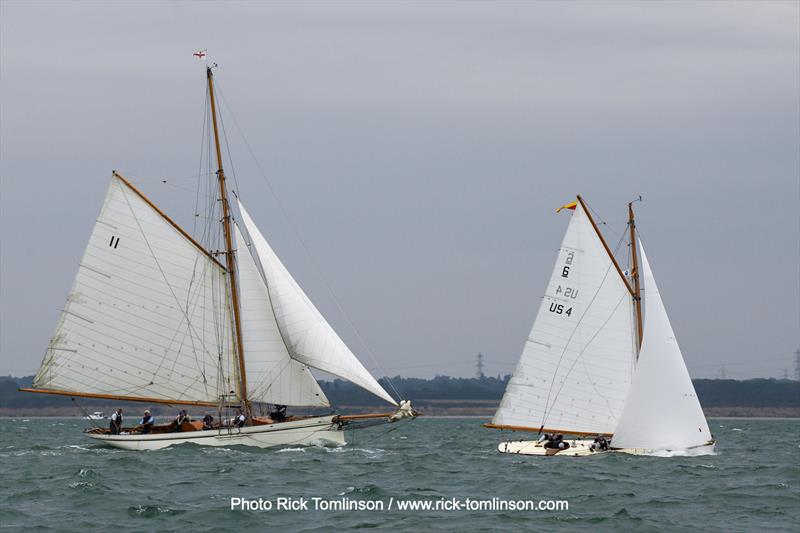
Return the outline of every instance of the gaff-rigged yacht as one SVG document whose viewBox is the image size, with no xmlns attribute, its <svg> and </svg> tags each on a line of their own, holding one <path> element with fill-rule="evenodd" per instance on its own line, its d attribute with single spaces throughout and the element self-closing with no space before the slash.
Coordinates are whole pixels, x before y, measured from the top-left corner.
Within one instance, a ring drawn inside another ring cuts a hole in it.
<svg viewBox="0 0 800 533">
<path fill-rule="evenodd" d="M 147 435 L 138 427 L 123 427 L 119 435 L 101 427 L 86 431 L 89 437 L 122 449 L 151 450 L 182 443 L 216 446 L 243 445 L 261 447 L 322 443 L 345 444 L 344 428 L 365 420 L 392 422 L 417 415 L 408 400 L 397 403 L 351 352 L 287 271 L 240 201 L 236 200 L 239 216 L 235 221 L 222 164 L 212 67 L 206 68 L 209 102 L 217 161 L 216 182 L 208 219 L 221 222 L 207 232 L 215 234 L 223 251 L 212 252 L 175 223 L 122 175 L 115 172 L 64 308 L 32 387 L 22 391 L 155 404 L 196 406 L 217 413 L 217 421 L 207 430 L 199 422 L 156 426 Z M 256 404 L 323 408 L 331 405 L 309 368 L 322 370 L 358 385 L 396 407 L 392 412 L 345 416 L 337 414 L 302 417 L 257 416 Z M 236 427 L 226 419 L 234 408 L 242 409 L 247 418 L 244 427 Z"/>
<path fill-rule="evenodd" d="M 671 326 L 646 255 L 637 234 L 632 204 L 628 204 L 630 247 L 630 269 L 622 270 L 582 198 L 578 196 L 576 202 L 561 207 L 573 213 L 537 316 L 498 410 L 488 428 L 570 436 L 564 440 L 570 446 L 562 450 L 546 446 L 547 440 L 525 440 L 502 442 L 498 447 L 499 452 L 529 455 L 592 455 L 606 447 L 592 446 L 599 436 L 611 442 L 608 450 L 636 454 L 663 452 L 700 454 L 713 452 L 714 442 Z M 639 255 L 644 289 L 640 288 Z M 644 296 L 644 317 L 641 304 L 643 292 Z"/>
</svg>

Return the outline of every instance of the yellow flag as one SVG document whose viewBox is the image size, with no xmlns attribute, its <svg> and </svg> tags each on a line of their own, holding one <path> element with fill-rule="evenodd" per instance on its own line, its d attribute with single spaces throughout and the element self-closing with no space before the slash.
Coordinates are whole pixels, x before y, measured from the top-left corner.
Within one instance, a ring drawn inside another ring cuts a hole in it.
<svg viewBox="0 0 800 533">
<path fill-rule="evenodd" d="M 577 203 L 578 202 L 574 202 L 563 205 L 556 210 L 556 213 L 558 213 L 563 209 L 569 209 L 573 210 L 576 209 Z"/>
</svg>

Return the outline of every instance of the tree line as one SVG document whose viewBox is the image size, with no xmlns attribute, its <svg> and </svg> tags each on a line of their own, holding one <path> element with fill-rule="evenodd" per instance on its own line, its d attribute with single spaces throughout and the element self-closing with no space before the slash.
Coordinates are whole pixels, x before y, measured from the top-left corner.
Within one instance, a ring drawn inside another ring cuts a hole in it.
<svg viewBox="0 0 800 533">
<path fill-rule="evenodd" d="M 729 379 L 695 379 L 694 384 L 701 404 L 705 407 L 800 407 L 800 381 L 768 379 L 735 380 Z M 498 400 L 502 397 L 510 376 L 471 378 L 458 378 L 447 376 L 438 376 L 429 379 L 396 377 L 379 379 L 381 385 L 394 396 L 415 400 L 443 400 L 468 402 L 472 400 Z M 0 407 L 51 407 L 68 406 L 72 404 L 69 397 L 18 392 L 18 388 L 31 386 L 33 376 L 19 378 L 5 376 L 0 378 Z M 383 401 L 364 390 L 348 382 L 338 379 L 331 381 L 320 381 L 321 388 L 333 405 L 345 406 L 350 405 L 382 405 Z M 107 405 L 109 400 L 80 399 L 81 405 L 87 407 Z"/>
</svg>

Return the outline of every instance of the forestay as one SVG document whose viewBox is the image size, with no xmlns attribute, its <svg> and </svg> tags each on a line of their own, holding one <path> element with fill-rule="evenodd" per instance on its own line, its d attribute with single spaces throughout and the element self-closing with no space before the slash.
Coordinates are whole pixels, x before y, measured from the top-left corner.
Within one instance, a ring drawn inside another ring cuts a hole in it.
<svg viewBox="0 0 800 533">
<path fill-rule="evenodd" d="M 273 311 L 285 345 L 291 358 L 299 362 L 343 378 L 367 390 L 390 403 L 396 405 L 395 401 L 381 386 L 343 342 L 308 298 L 281 262 L 252 220 L 240 201 L 239 208 L 245 228 L 248 233 L 265 276 Z"/>
<path fill-rule="evenodd" d="M 705 444 L 712 439 L 711 434 L 668 317 L 651 269 L 643 248 L 640 243 L 640 251 L 645 300 L 645 321 L 642 347 L 630 393 L 613 439 L 614 448 L 642 448 L 654 450 L 681 450 Z"/>
<path fill-rule="evenodd" d="M 578 202 L 558 254 L 555 266 L 530 334 L 525 343 L 521 358 L 510 380 L 500 406 L 492 421 L 493 425 L 552 429 L 567 433 L 613 433 L 628 393 L 636 355 L 632 298 L 625 280 L 621 277 L 582 206 Z"/>
<path fill-rule="evenodd" d="M 329 406 L 330 404 L 307 366 L 291 358 L 284 343 L 274 315 L 268 291 L 261 274 L 258 270 L 240 230 L 237 224 L 235 231 L 240 292 L 240 309 L 243 349 L 245 357 L 250 400 L 294 406 Z"/>
<path fill-rule="evenodd" d="M 220 393 L 235 390 L 232 326 L 228 305 L 225 270 L 151 205 L 131 186 L 115 173 L 56 329 L 34 382 L 34 388 L 86 393 L 169 400 L 216 402 Z"/>
</svg>

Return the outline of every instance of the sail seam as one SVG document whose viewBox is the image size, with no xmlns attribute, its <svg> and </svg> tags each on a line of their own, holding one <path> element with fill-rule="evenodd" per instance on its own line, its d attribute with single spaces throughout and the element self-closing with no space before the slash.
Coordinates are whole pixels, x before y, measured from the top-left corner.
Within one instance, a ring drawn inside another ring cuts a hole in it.
<svg viewBox="0 0 800 533">
<path fill-rule="evenodd" d="M 613 264 L 609 264 L 603 277 L 591 299 L 586 306 L 583 312 L 576 323 L 559 357 L 559 360 L 553 375 L 553 380 L 551 381 L 545 405 L 544 415 L 542 423 L 544 425 L 548 419 L 553 406 L 550 405 L 550 400 L 553 387 L 557 373 L 567 349 L 579 327 L 604 285 Z M 579 359 L 587 347 L 584 346 L 570 369 L 564 379 L 568 376 L 574 366 L 575 362 Z M 610 320 L 619 305 L 619 302 L 606 321 Z M 595 333 L 592 339 L 602 330 L 602 326 Z M 563 382 L 558 391 L 560 392 L 563 388 Z"/>
<path fill-rule="evenodd" d="M 188 311 L 181 306 L 181 303 L 161 266 L 157 257 L 142 227 L 138 217 L 135 211 L 131 205 L 126 190 L 122 188 L 123 196 L 140 231 L 143 239 L 163 279 L 186 322 L 187 327 L 190 332 L 199 337 L 188 315 Z M 153 372 L 151 380 L 156 377 L 158 371 L 162 368 L 163 364 L 167 357 L 167 352 L 162 357 L 157 367 Z M 173 366 L 177 361 L 177 357 L 180 353 L 179 351 L 172 362 Z M 198 364 L 196 351 L 193 353 L 196 364 Z M 195 380 L 193 384 L 199 382 L 199 380 Z"/>
</svg>

